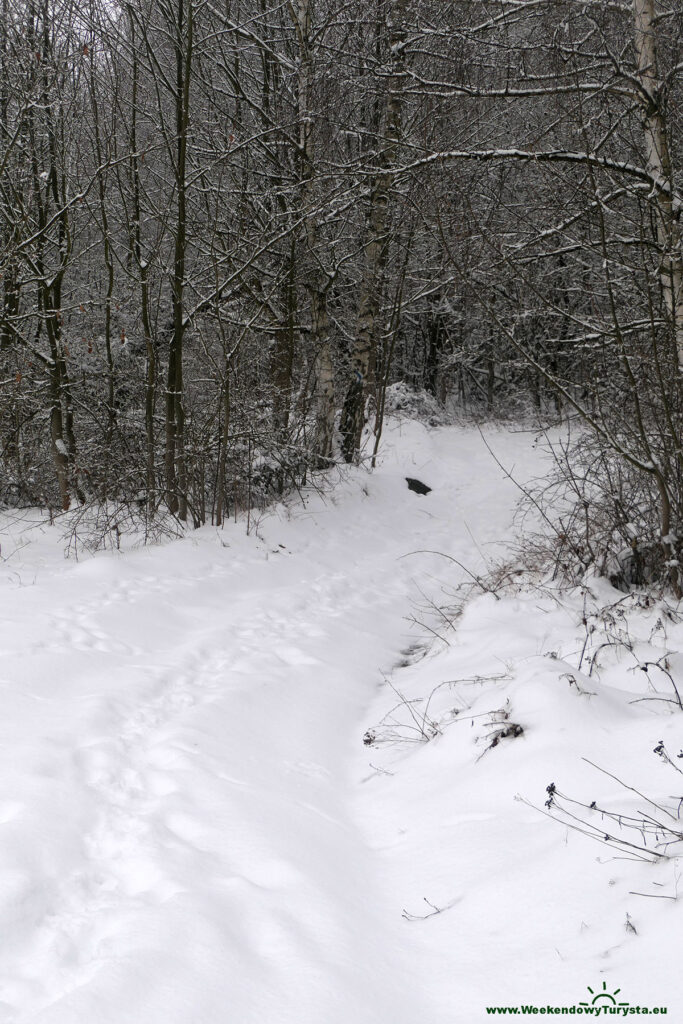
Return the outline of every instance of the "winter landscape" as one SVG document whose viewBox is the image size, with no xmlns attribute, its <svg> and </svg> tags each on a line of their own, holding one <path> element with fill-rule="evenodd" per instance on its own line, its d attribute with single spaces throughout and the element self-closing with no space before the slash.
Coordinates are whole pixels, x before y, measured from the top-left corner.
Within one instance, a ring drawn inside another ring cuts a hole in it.
<svg viewBox="0 0 683 1024">
<path fill-rule="evenodd" d="M 392 420 L 378 469 L 350 471 L 326 494 L 311 491 L 271 507 L 247 533 L 244 521 L 202 529 L 163 545 L 66 561 L 59 526 L 12 514 L 3 523 L 1 855 L 2 1020 L 47 1022 L 326 1021 L 478 1021 L 494 1006 L 578 1004 L 604 983 L 635 1005 L 666 1007 L 677 1020 L 680 859 L 654 856 L 663 838 L 647 827 L 652 818 L 676 832 L 680 770 L 653 752 L 661 741 L 675 760 L 681 745 L 681 710 L 670 703 L 637 699 L 676 696 L 657 661 L 667 654 L 672 673 L 681 678 L 683 626 L 673 603 L 620 593 L 596 577 L 564 593 L 553 582 L 486 583 L 492 565 L 503 553 L 519 493 L 486 448 L 523 481 L 543 471 L 547 455 L 532 431 L 425 426 L 413 420 Z M 434 488 L 426 497 L 409 492 L 404 477 L 416 475 Z M 561 801 L 547 809 L 549 784 L 584 807 Z"/>
<path fill-rule="evenodd" d="M 0 0 L 0 1024 L 470 1024 L 501 1016 L 683 1019 L 680 955 L 683 837 L 683 21 L 681 0 Z"/>
</svg>

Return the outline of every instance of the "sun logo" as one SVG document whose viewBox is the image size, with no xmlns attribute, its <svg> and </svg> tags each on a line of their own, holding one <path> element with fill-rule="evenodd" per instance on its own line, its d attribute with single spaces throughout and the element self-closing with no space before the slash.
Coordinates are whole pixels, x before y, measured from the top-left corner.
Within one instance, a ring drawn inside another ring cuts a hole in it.
<svg viewBox="0 0 683 1024">
<path fill-rule="evenodd" d="M 600 1005 L 602 1000 L 602 1005 L 623 1006 L 628 1006 L 628 1002 L 617 1002 L 616 996 L 620 993 L 621 989 L 617 989 L 612 993 L 608 992 L 606 982 L 603 981 L 602 990 L 596 994 L 590 986 L 587 986 L 588 991 L 593 997 L 591 1003 L 584 1001 L 580 1002 L 579 1006 L 591 1006 Z"/>
</svg>

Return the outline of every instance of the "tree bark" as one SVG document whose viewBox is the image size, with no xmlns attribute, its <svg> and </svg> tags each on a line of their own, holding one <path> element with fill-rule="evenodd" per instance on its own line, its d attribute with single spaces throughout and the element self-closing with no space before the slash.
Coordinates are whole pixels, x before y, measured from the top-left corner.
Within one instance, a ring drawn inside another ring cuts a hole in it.
<svg viewBox="0 0 683 1024">
<path fill-rule="evenodd" d="M 355 342 L 351 354 L 351 379 L 348 385 L 341 415 L 342 452 L 346 462 L 352 462 L 358 455 L 364 423 L 365 398 L 371 383 L 369 378 L 374 359 L 377 326 L 381 305 L 381 276 L 387 261 L 390 191 L 393 180 L 401 133 L 402 107 L 401 72 L 406 34 L 405 24 L 407 0 L 395 0 L 388 25 L 391 72 L 385 98 L 385 137 L 378 161 L 381 168 L 372 185 L 366 227 L 365 261 L 358 308 Z"/>
<path fill-rule="evenodd" d="M 176 67 L 176 78 L 174 91 L 176 143 L 174 176 L 177 196 L 173 270 L 171 282 L 172 314 L 172 333 L 170 338 L 166 398 L 165 439 L 166 500 L 170 511 L 183 521 L 187 520 L 187 476 L 185 452 L 185 427 L 183 361 L 183 345 L 186 326 L 184 297 L 187 249 L 187 152 L 190 123 L 190 83 L 193 53 L 193 0 L 177 0 L 174 30 L 174 43 Z"/>
<path fill-rule="evenodd" d="M 658 71 L 654 0 L 633 0 L 634 24 L 634 41 L 637 63 L 637 76 L 640 83 L 647 170 L 667 187 L 656 191 L 656 232 L 661 254 L 660 277 L 664 300 L 673 326 L 679 370 L 683 374 L 683 256 L 681 244 L 680 212 L 674 208 L 672 166 L 668 142 L 663 84 Z"/>
</svg>

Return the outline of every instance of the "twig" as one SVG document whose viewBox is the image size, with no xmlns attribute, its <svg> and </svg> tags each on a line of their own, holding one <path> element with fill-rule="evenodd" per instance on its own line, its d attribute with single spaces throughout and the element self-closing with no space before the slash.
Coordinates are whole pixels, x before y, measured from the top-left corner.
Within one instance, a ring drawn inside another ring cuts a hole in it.
<svg viewBox="0 0 683 1024">
<path fill-rule="evenodd" d="M 430 907 L 432 908 L 431 912 L 423 915 L 412 914 L 403 908 L 402 917 L 407 920 L 410 921 L 424 920 L 442 913 L 447 910 L 452 908 L 456 903 L 458 899 L 455 899 L 445 906 L 440 908 L 433 904 L 425 897 L 423 897 L 424 902 Z"/>
<path fill-rule="evenodd" d="M 665 808 L 649 798 L 633 787 L 628 785 L 616 776 L 592 762 L 590 759 L 583 757 L 582 759 L 596 769 L 614 780 L 624 788 L 635 793 L 644 800 L 664 813 L 673 820 L 677 820 L 673 814 Z"/>
<path fill-rule="evenodd" d="M 629 894 L 634 895 L 642 896 L 648 898 L 654 898 L 667 899 L 677 901 L 677 896 L 654 894 L 647 894 L 639 892 L 633 891 L 629 891 Z"/>
<path fill-rule="evenodd" d="M 518 798 L 521 802 L 554 821 L 558 822 L 574 830 L 606 845 L 611 841 L 620 844 L 620 846 L 627 845 L 634 850 L 641 850 L 642 848 L 636 847 L 632 844 L 627 844 L 615 837 L 601 835 L 566 821 L 538 807 L 523 797 L 519 796 Z M 630 853 L 626 859 L 642 861 L 652 863 L 654 857 L 663 859 L 664 855 L 657 852 L 657 851 L 645 850 L 644 853 Z"/>
<path fill-rule="evenodd" d="M 498 601 L 501 597 L 492 588 L 487 586 L 479 577 L 456 558 L 444 552 L 430 549 L 419 549 L 414 551 L 408 552 L 398 557 L 402 558 L 408 557 L 417 554 L 433 554 L 448 559 L 458 566 L 486 593 L 491 593 Z"/>
</svg>

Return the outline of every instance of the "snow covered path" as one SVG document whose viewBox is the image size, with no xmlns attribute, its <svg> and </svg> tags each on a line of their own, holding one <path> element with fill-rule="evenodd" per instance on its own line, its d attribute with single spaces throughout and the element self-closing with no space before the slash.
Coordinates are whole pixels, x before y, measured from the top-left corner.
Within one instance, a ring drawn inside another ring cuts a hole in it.
<svg viewBox="0 0 683 1024">
<path fill-rule="evenodd" d="M 490 459 L 476 431 L 433 431 L 411 424 L 375 476 L 357 472 L 332 499 L 314 496 L 261 522 L 257 536 L 245 537 L 243 525 L 203 532 L 165 547 L 68 563 L 56 560 L 49 528 L 42 543 L 18 551 L 3 564 L 0 700 L 0 930 L 0 1021 L 42 1024 L 256 1024 L 436 1023 L 419 949 L 406 946 L 399 895 L 388 889 L 380 855 L 371 849 L 355 819 L 353 804 L 366 708 L 412 634 L 406 620 L 420 591 L 438 586 L 430 574 L 443 572 L 443 560 L 431 555 L 403 557 L 420 548 L 437 549 L 476 566 L 472 536 L 483 545 L 504 537 L 516 492 L 497 469 L 473 476 L 478 461 Z M 505 460 L 534 462 L 529 435 L 499 436 Z M 419 476 L 435 489 L 426 499 L 408 492 L 403 476 Z"/>
</svg>

